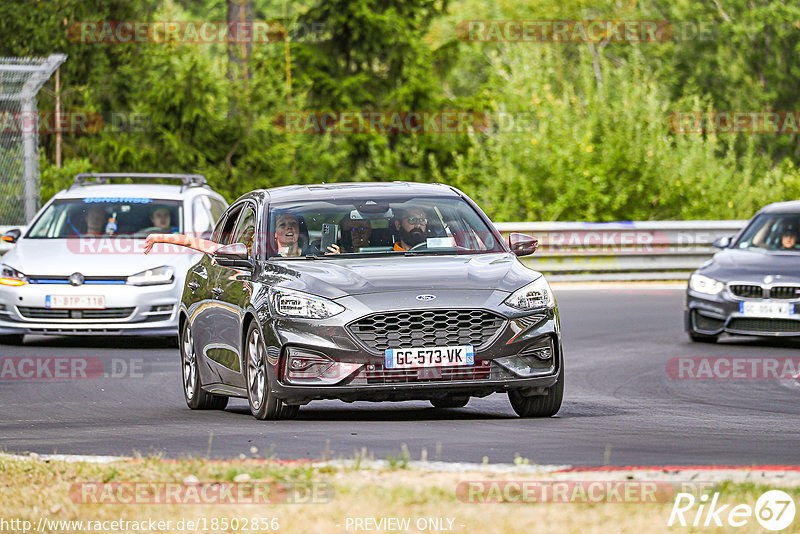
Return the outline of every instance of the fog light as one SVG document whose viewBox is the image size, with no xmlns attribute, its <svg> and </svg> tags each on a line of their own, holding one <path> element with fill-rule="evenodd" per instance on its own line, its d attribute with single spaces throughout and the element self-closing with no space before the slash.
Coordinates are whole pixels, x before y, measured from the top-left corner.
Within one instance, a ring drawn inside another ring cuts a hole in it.
<svg viewBox="0 0 800 534">
<path fill-rule="evenodd" d="M 172 304 L 168 304 L 166 305 L 160 305 L 152 306 L 150 310 L 152 312 L 170 312 L 174 309 Z"/>
<path fill-rule="evenodd" d="M 532 356 L 541 360 L 548 360 L 552 358 L 552 353 L 551 348 L 547 347 L 545 348 L 541 348 L 530 351 L 525 351 L 525 356 Z"/>
<path fill-rule="evenodd" d="M 523 350 L 519 355 L 506 357 L 495 359 L 495 362 L 517 375 L 522 377 L 526 377 L 549 372 L 553 369 L 553 349 L 552 344 L 548 341 L 546 346 L 541 345 Z"/>
<path fill-rule="evenodd" d="M 302 349 L 291 347 L 287 350 L 288 356 L 286 377 L 289 382 L 303 384 L 331 385 L 341 382 L 362 367 L 363 364 L 343 362 L 337 362 L 325 355 Z"/>
</svg>

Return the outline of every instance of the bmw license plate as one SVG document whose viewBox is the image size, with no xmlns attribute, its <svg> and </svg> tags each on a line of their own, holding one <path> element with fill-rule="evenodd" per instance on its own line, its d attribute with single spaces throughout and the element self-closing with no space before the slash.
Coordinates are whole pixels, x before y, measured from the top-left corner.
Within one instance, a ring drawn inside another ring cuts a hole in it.
<svg viewBox="0 0 800 534">
<path fill-rule="evenodd" d="M 740 313 L 750 316 L 773 317 L 787 317 L 795 314 L 795 305 L 791 303 L 784 303 L 760 301 L 755 301 L 751 302 L 740 302 L 739 307 Z"/>
<path fill-rule="evenodd" d="M 470 345 L 464 346 L 434 347 L 420 347 L 401 349 L 385 349 L 385 368 L 390 369 L 413 368 L 421 368 L 451 366 L 474 366 L 474 347 Z"/>
<path fill-rule="evenodd" d="M 69 295 L 65 296 L 57 295 L 47 295 L 45 299 L 45 307 L 55 309 L 105 309 L 105 297 L 103 296 Z"/>
</svg>

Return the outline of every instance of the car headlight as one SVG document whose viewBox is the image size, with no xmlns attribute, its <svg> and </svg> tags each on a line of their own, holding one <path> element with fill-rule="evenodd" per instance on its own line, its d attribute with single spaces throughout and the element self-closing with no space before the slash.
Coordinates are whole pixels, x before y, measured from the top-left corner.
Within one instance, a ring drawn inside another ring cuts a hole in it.
<svg viewBox="0 0 800 534">
<path fill-rule="evenodd" d="M 554 308 L 555 302 L 552 291 L 544 276 L 524 286 L 513 293 L 504 301 L 506 305 L 525 311 L 543 308 Z"/>
<path fill-rule="evenodd" d="M 174 269 L 168 265 L 146 270 L 136 274 L 127 277 L 127 285 L 144 286 L 166 284 L 172 283 L 174 279 Z"/>
<path fill-rule="evenodd" d="M 270 301 L 275 314 L 282 317 L 317 319 L 325 319 L 338 314 L 346 309 L 342 306 L 327 299 L 296 291 L 274 288 L 270 288 Z"/>
<path fill-rule="evenodd" d="M 3 263 L 0 267 L 0 285 L 11 286 L 19 286 L 24 285 L 27 283 L 25 275 L 13 268 Z"/>
<path fill-rule="evenodd" d="M 690 276 L 689 283 L 689 287 L 693 290 L 697 292 L 711 295 L 715 295 L 721 292 L 724 287 L 724 283 L 703 275 L 695 273 Z"/>
</svg>

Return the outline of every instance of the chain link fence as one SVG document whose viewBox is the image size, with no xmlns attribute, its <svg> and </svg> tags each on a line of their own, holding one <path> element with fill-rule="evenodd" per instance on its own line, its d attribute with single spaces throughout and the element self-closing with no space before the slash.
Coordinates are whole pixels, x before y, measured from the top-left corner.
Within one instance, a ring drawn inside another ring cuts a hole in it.
<svg viewBox="0 0 800 534">
<path fill-rule="evenodd" d="M 18 58 L 0 57 L 0 225 L 16 225 L 29 223 L 39 206 L 39 176 L 38 153 L 39 119 L 36 98 L 37 93 L 57 68 L 65 61 L 67 56 L 62 54 L 54 54 L 44 58 Z"/>
</svg>

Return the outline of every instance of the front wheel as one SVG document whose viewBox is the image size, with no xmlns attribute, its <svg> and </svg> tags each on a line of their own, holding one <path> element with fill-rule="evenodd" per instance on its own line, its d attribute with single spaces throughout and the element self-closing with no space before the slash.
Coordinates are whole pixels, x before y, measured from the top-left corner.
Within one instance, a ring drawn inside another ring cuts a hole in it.
<svg viewBox="0 0 800 534">
<path fill-rule="evenodd" d="M 547 389 L 544 395 L 539 395 L 526 397 L 522 395 L 517 391 L 511 391 L 508 393 L 510 402 L 512 407 L 518 416 L 526 418 L 533 417 L 550 417 L 556 414 L 562 405 L 564 386 L 564 370 L 562 366 L 559 376 L 555 385 Z"/>
<path fill-rule="evenodd" d="M 431 404 L 436 408 L 460 408 L 466 406 L 469 400 L 469 397 L 462 397 L 448 396 L 443 398 L 433 399 L 430 400 Z"/>
<path fill-rule="evenodd" d="M 24 338 L 24 334 L 9 334 L 5 335 L 0 335 L 0 345 L 22 345 Z"/>
<path fill-rule="evenodd" d="M 718 335 L 709 335 L 699 334 L 691 330 L 689 333 L 690 340 L 694 342 L 711 343 L 716 343 L 719 337 Z"/>
<path fill-rule="evenodd" d="M 184 397 L 188 407 L 194 410 L 208 410 L 212 409 L 223 410 L 227 405 L 229 397 L 210 394 L 201 389 L 198 370 L 197 353 L 195 349 L 191 328 L 188 321 L 184 323 L 181 335 L 181 350 L 182 370 Z"/>
<path fill-rule="evenodd" d="M 266 349 L 261 332 L 256 322 L 252 322 L 248 330 L 246 351 L 247 355 L 246 378 L 249 405 L 252 415 L 258 420 L 290 419 L 297 416 L 299 406 L 292 406 L 286 405 L 271 393 L 269 385 L 267 366 Z"/>
</svg>

